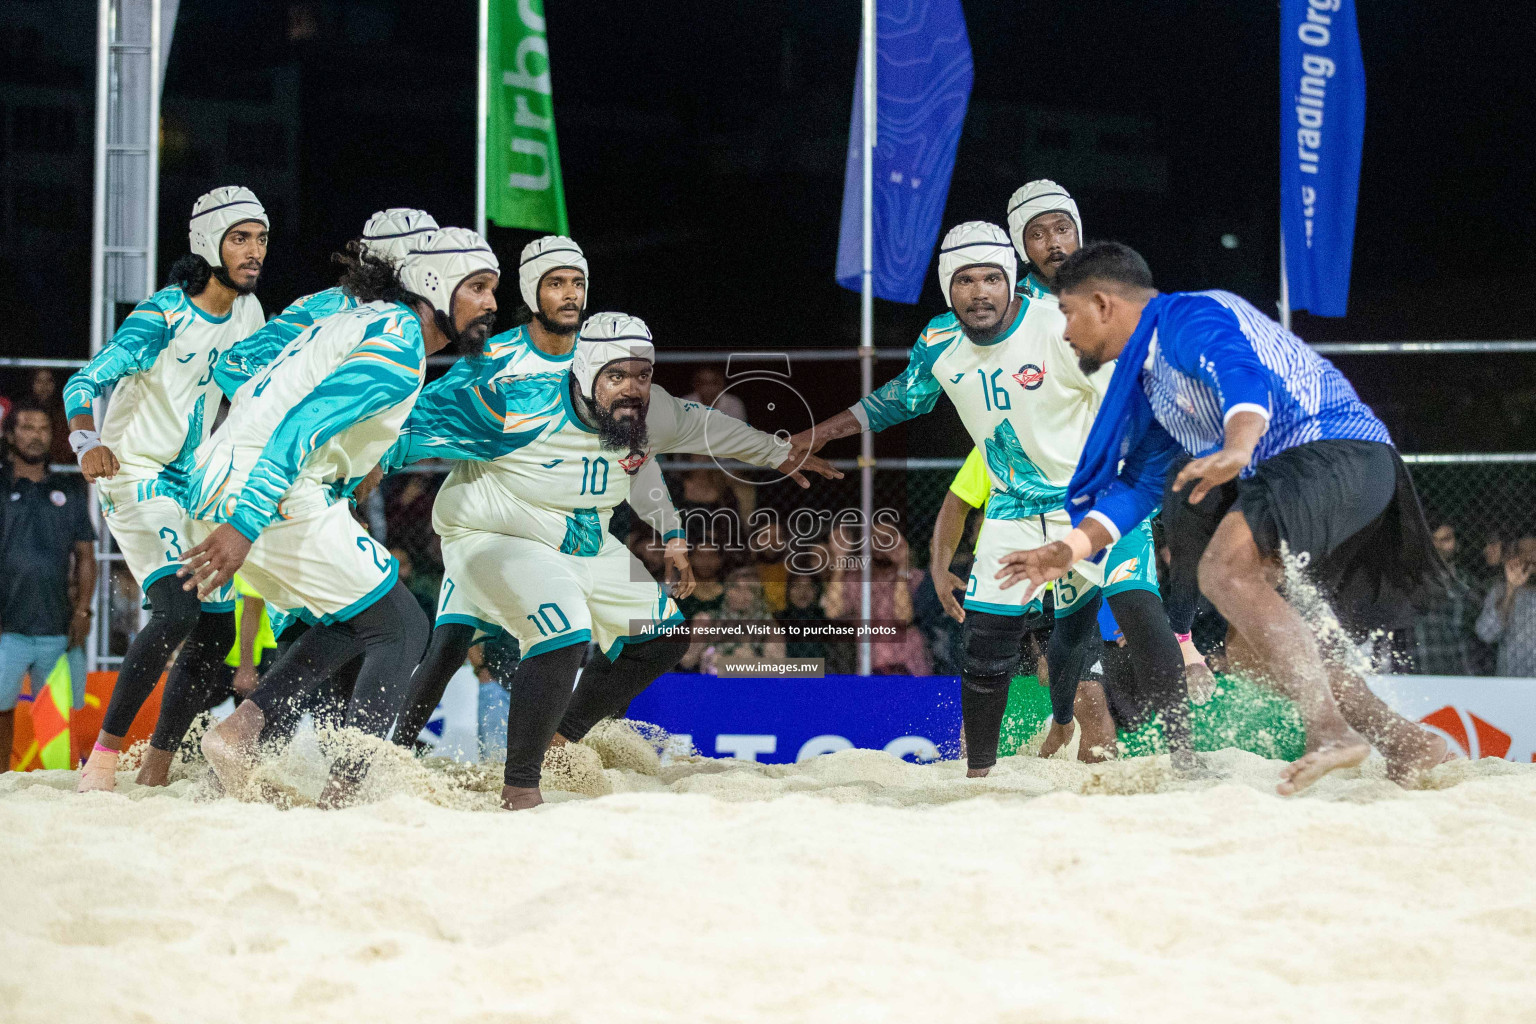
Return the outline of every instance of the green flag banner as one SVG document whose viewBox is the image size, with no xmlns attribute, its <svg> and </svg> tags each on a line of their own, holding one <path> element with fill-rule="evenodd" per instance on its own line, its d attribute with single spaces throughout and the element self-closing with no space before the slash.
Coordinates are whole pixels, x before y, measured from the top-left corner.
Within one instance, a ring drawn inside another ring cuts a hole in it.
<svg viewBox="0 0 1536 1024">
<path fill-rule="evenodd" d="M 488 48 L 488 113 L 486 159 L 486 210 L 488 219 L 499 226 L 567 234 L 568 226 L 554 123 L 548 52 L 542 0 L 490 0 Z"/>
</svg>

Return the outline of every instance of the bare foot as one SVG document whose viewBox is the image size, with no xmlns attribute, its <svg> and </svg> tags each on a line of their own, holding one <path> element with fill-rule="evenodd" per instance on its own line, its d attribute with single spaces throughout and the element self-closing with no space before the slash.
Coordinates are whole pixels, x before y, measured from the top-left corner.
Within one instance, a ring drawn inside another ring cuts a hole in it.
<svg viewBox="0 0 1536 1024">
<path fill-rule="evenodd" d="M 967 768 L 966 778 L 982 778 L 988 776 L 992 768 Z"/>
<path fill-rule="evenodd" d="M 1292 795 L 1306 788 L 1333 770 L 1357 766 L 1370 755 L 1371 746 L 1353 730 L 1346 729 L 1336 735 L 1326 738 L 1314 749 L 1281 770 L 1281 779 L 1276 791 L 1281 795 Z"/>
<path fill-rule="evenodd" d="M 1112 741 L 1102 744 L 1097 744 L 1090 746 L 1080 746 L 1078 756 L 1079 761 L 1085 763 L 1100 763 L 1118 759 L 1118 744 Z"/>
<path fill-rule="evenodd" d="M 1444 738 L 1420 729 L 1423 738 L 1422 742 L 1414 744 L 1414 749 L 1397 752 L 1388 758 L 1387 777 L 1404 788 L 1415 789 L 1422 785 L 1424 776 L 1430 769 L 1452 758 L 1452 753 Z"/>
<path fill-rule="evenodd" d="M 78 793 L 97 791 L 111 792 L 115 790 L 116 782 L 115 775 L 119 752 L 98 749 L 93 749 L 81 771 L 77 789 Z"/>
<path fill-rule="evenodd" d="M 205 733 L 201 743 L 201 750 L 226 793 L 238 799 L 244 798 L 248 780 L 256 763 L 260 734 L 265 721 L 264 713 L 253 701 L 245 701 L 228 717 Z"/>
<path fill-rule="evenodd" d="M 1191 702 L 1199 707 L 1205 705 L 1213 696 L 1216 686 L 1216 680 L 1213 673 L 1203 660 L 1185 664 L 1184 675 L 1186 686 Z"/>
<path fill-rule="evenodd" d="M 1076 726 L 1075 720 L 1064 724 L 1059 723 L 1052 719 L 1048 733 L 1038 753 L 1039 758 L 1049 758 L 1068 743 L 1074 735 Z"/>
<path fill-rule="evenodd" d="M 511 811 L 529 809 L 543 804 L 541 793 L 538 787 L 524 787 L 504 786 L 502 793 L 502 808 Z"/>
<path fill-rule="evenodd" d="M 168 785 L 169 773 L 174 757 L 174 752 L 160 750 L 151 744 L 145 752 L 136 781 L 139 786 L 159 787 Z"/>
</svg>

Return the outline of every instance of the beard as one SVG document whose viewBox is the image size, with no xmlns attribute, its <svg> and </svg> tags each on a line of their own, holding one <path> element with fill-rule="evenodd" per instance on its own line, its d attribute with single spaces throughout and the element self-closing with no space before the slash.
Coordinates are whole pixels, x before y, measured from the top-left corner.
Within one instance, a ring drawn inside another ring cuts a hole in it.
<svg viewBox="0 0 1536 1024">
<path fill-rule="evenodd" d="M 580 325 L 579 310 L 576 324 L 567 327 L 560 324 L 544 314 L 542 310 L 534 311 L 534 317 L 548 333 L 559 336 L 568 336 L 576 333 Z"/>
<path fill-rule="evenodd" d="M 254 293 L 259 283 L 259 273 L 249 286 L 243 286 L 235 282 L 229 274 L 227 268 L 222 265 L 212 270 L 212 276 L 229 289 L 242 296 Z"/>
<path fill-rule="evenodd" d="M 606 409 L 597 403 L 590 403 L 598 431 L 600 446 L 603 450 L 632 452 L 644 450 L 649 436 L 646 420 L 648 405 L 632 400 L 616 400 L 619 408 L 637 409 L 637 416 L 621 418 L 616 417 L 612 408 Z"/>
<path fill-rule="evenodd" d="M 30 466 L 34 466 L 46 463 L 49 452 L 47 446 L 40 446 L 34 450 L 29 450 L 13 444 L 12 451 L 15 457 L 22 462 Z"/>
<path fill-rule="evenodd" d="M 1101 368 L 1103 364 L 1100 360 L 1090 355 L 1079 355 L 1078 361 L 1078 365 L 1081 372 L 1086 376 L 1091 376 Z"/>
<path fill-rule="evenodd" d="M 445 330 L 460 355 L 471 359 L 478 358 L 484 354 L 485 344 L 494 329 L 496 317 L 494 313 L 487 313 L 472 320 L 461 330 Z"/>
</svg>

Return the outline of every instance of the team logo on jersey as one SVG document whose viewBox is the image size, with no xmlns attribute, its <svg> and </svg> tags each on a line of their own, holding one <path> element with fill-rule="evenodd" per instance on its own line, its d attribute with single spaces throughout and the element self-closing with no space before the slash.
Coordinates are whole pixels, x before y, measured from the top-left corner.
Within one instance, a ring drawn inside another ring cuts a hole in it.
<svg viewBox="0 0 1536 1024">
<path fill-rule="evenodd" d="M 1034 364 L 1025 364 L 1020 367 L 1018 372 L 1012 375 L 1014 380 L 1026 390 L 1036 390 L 1042 385 L 1045 377 L 1045 370 Z"/>
<path fill-rule="evenodd" d="M 954 377 L 950 378 L 950 382 L 953 384 L 958 384 L 966 374 L 962 371 L 961 373 L 957 373 Z"/>
<path fill-rule="evenodd" d="M 544 468 L 553 468 L 565 460 L 562 458 L 556 458 L 549 462 L 541 464 Z"/>
<path fill-rule="evenodd" d="M 641 468 L 648 458 L 649 454 L 645 452 L 635 452 L 617 461 L 624 470 L 626 474 L 632 476 Z"/>
<path fill-rule="evenodd" d="M 1128 581 L 1133 577 L 1139 567 L 1139 558 L 1133 557 L 1117 566 L 1106 579 L 1104 585 L 1108 586 Z"/>
</svg>

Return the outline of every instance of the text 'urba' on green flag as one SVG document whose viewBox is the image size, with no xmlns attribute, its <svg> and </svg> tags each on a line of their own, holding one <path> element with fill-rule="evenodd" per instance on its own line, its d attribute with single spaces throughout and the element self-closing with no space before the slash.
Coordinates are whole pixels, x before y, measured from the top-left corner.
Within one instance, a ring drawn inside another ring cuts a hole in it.
<svg viewBox="0 0 1536 1024">
<path fill-rule="evenodd" d="M 568 227 L 554 123 L 548 46 L 545 31 L 544 4 L 538 0 L 491 0 L 489 7 L 488 69 L 488 112 L 486 162 L 486 209 L 488 220 L 500 226 L 566 234 Z"/>
</svg>

